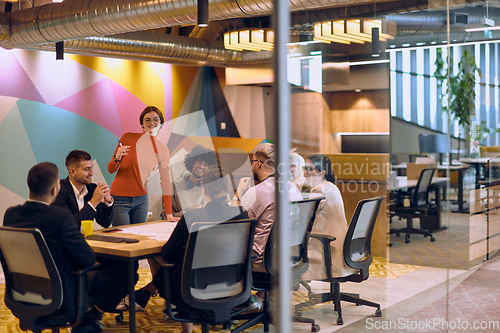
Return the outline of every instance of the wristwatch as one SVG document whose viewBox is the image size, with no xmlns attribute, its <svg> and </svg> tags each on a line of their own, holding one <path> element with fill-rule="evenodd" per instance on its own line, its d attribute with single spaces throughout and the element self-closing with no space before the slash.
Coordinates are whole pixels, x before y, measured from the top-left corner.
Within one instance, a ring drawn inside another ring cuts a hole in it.
<svg viewBox="0 0 500 333">
<path fill-rule="evenodd" d="M 120 159 L 118 159 L 117 160 L 116 155 L 114 155 L 114 161 L 116 162 L 120 162 Z"/>
</svg>

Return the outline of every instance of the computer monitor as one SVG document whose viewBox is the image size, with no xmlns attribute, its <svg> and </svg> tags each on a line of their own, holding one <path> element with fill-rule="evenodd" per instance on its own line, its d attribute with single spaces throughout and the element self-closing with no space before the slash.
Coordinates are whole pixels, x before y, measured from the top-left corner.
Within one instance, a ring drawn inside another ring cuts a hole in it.
<svg viewBox="0 0 500 333">
<path fill-rule="evenodd" d="M 443 154 L 445 154 L 449 151 L 448 146 L 448 137 L 444 134 L 419 134 L 418 139 L 419 137 L 419 145 L 420 153 L 439 153 L 440 162 L 442 165 L 443 159 Z"/>
</svg>

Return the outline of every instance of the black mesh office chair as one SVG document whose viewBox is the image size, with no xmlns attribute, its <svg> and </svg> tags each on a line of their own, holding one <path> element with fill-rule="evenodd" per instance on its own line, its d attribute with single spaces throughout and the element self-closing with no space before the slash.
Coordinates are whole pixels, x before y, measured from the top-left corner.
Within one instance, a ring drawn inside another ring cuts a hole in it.
<svg viewBox="0 0 500 333">
<path fill-rule="evenodd" d="M 380 305 L 360 298 L 357 294 L 340 293 L 340 282 L 361 282 L 369 278 L 369 267 L 372 263 L 371 246 L 371 240 L 374 227 L 381 204 L 386 197 L 382 196 L 373 198 L 359 201 L 353 216 L 346 235 L 343 246 L 343 254 L 345 262 L 349 267 L 359 270 L 358 273 L 343 277 L 336 277 L 332 275 L 332 264 L 330 247 L 330 243 L 335 240 L 328 236 L 313 234 L 311 236 L 321 241 L 323 245 L 324 259 L 327 277 L 319 281 L 330 282 L 330 293 L 314 294 L 306 282 L 304 284 L 309 291 L 309 301 L 296 305 L 295 309 L 296 313 L 300 313 L 303 308 L 316 304 L 328 302 L 333 302 L 334 306 L 334 310 L 338 312 L 337 324 L 342 326 L 343 320 L 341 306 L 341 301 L 345 301 L 353 303 L 357 305 L 364 305 L 377 308 L 375 316 L 379 317 L 383 314 L 380 309 Z"/>
<path fill-rule="evenodd" d="M 290 212 L 291 222 L 291 238 L 292 284 L 292 290 L 297 290 L 300 286 L 300 278 L 307 270 L 309 266 L 307 252 L 309 236 L 312 229 L 318 207 L 320 202 L 325 197 L 319 196 L 317 197 L 304 200 L 291 202 Z M 263 312 L 247 313 L 235 317 L 234 319 L 241 320 L 249 320 L 231 332 L 238 333 L 260 323 L 264 324 L 264 332 L 269 332 L 269 326 L 272 322 L 272 315 L 269 300 L 269 293 L 272 289 L 272 283 L 278 269 L 273 261 L 273 252 L 276 247 L 274 240 L 272 228 L 264 253 L 264 266 L 268 273 L 253 272 L 253 289 L 266 292 L 263 302 Z M 321 328 L 316 324 L 314 319 L 296 316 L 292 319 L 296 322 L 311 323 L 311 332 L 318 332 Z"/>
<path fill-rule="evenodd" d="M 421 171 L 416 187 L 410 188 L 408 192 L 398 191 L 396 193 L 396 205 L 391 205 L 390 210 L 395 216 L 399 216 L 406 219 L 408 225 L 404 228 L 390 230 L 390 234 L 395 234 L 398 236 L 404 232 L 405 234 L 405 242 L 409 243 L 411 233 L 416 233 L 424 235 L 424 237 L 430 237 L 430 241 L 434 242 L 435 240 L 430 231 L 416 228 L 413 227 L 413 218 L 425 218 L 431 207 L 429 200 L 429 193 L 433 175 L 436 169 L 425 169 Z M 404 207 L 401 203 L 404 201 L 403 196 L 410 196 L 410 207 Z"/>
<path fill-rule="evenodd" d="M 166 302 L 166 311 L 169 317 L 176 321 L 202 324 L 202 333 L 209 333 L 209 325 L 213 326 L 222 324 L 227 327 L 232 317 L 246 310 L 251 303 L 251 288 L 252 284 L 251 265 L 251 252 L 256 219 L 247 219 L 217 223 L 212 222 L 192 223 L 184 257 L 181 281 L 182 302 L 177 302 L 176 309 L 181 309 L 191 314 L 193 318 L 188 319 L 179 317 L 176 311 L 172 311 L 170 282 L 173 265 L 165 262 L 161 256 L 153 258 L 164 268 L 164 295 Z"/>
<path fill-rule="evenodd" d="M 50 329 L 54 332 L 59 332 L 59 328 L 76 326 L 80 323 L 86 310 L 89 306 L 89 300 L 86 295 L 86 273 L 92 269 L 96 268 L 98 264 L 90 268 L 73 272 L 76 279 L 76 316 L 69 317 L 64 315 L 63 311 L 59 310 L 63 301 L 63 290 L 61 278 L 53 259 L 41 232 L 37 229 L 27 229 L 4 227 L 0 227 L 0 258 L 5 277 L 5 304 L 19 320 L 21 330 L 29 330 L 38 333 L 45 329 Z"/>
</svg>

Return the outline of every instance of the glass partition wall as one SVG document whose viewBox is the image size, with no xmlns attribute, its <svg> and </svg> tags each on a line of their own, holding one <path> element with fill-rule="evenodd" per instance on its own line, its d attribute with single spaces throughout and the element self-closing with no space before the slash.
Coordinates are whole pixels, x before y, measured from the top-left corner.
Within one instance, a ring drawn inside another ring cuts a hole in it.
<svg viewBox="0 0 500 333">
<path fill-rule="evenodd" d="M 359 200 L 387 195 L 379 212 L 371 238 L 372 261 L 367 279 L 358 277 L 362 282 L 340 282 L 340 292 L 357 294 L 364 299 L 380 305 L 383 315 L 379 317 L 375 307 L 341 301 L 343 325 L 339 325 L 337 312 L 329 295 L 337 286 L 329 282 L 323 259 L 324 251 L 314 244 L 310 247 L 310 268 L 302 278 L 304 285 L 292 292 L 292 313 L 315 319 L 322 332 L 345 331 L 479 331 L 500 329 L 495 287 L 483 273 L 494 263 L 495 255 L 500 247 L 498 222 L 499 132 L 499 77 L 500 33 L 496 29 L 500 11 L 498 2 L 451 2 L 448 8 L 445 2 L 430 1 L 409 4 L 397 2 L 371 4 L 371 12 L 365 7 L 349 7 L 325 21 L 311 22 L 313 39 L 321 42 L 323 86 L 320 93 L 292 86 L 291 101 L 291 147 L 306 160 L 306 180 L 301 190 L 321 192 L 326 196 L 326 204 L 320 207 L 313 232 L 337 237 L 331 244 L 333 281 L 349 280 L 352 273 L 343 262 L 344 238 Z M 330 160 L 336 185 L 325 186 L 329 180 L 316 181 L 314 174 L 322 171 L 318 164 L 307 158 L 317 159 L 318 152 Z M 293 322 L 293 331 L 308 331 L 309 324 Z M 367 28 L 366 22 L 380 22 L 379 32 Z M 432 180 L 426 179 L 423 169 L 435 169 Z M 333 212 L 343 204 L 345 221 Z M 358 260 L 368 254 L 360 247 Z M 418 228 L 405 236 L 407 227 Z M 339 25 L 343 34 L 334 32 Z M 351 32 L 360 27 L 357 35 Z"/>
<path fill-rule="evenodd" d="M 500 64 L 500 3 L 496 1 L 414 1 L 351 1 L 348 7 L 334 1 L 330 8 L 292 11 L 289 23 L 278 26 L 291 34 L 280 64 L 287 67 L 278 80 L 290 89 L 289 106 L 282 105 L 283 117 L 278 119 L 271 62 L 273 28 L 269 16 L 230 20 L 212 25 L 203 31 L 184 26 L 159 32 L 146 45 L 166 36 L 160 49 L 172 44 L 170 37 L 185 51 L 184 58 L 166 57 L 165 63 L 142 61 L 136 59 L 159 60 L 133 54 L 129 60 L 71 54 L 69 47 L 64 61 L 56 61 L 53 53 L 28 49 L 0 50 L 5 69 L 0 72 L 0 129 L 3 176 L 0 181 L 2 215 L 9 206 L 23 203 L 29 194 L 25 182 L 27 172 L 36 162 L 51 161 L 58 165 L 61 178 L 66 178 L 65 155 L 75 148 L 90 152 L 94 165 L 93 182 L 112 184 L 116 177 L 106 169 L 125 132 L 144 133 L 138 116 L 147 104 L 159 107 L 166 121 L 156 138 L 170 150 L 169 181 L 175 185 L 174 212 L 178 217 L 182 211 L 208 204 L 200 185 L 203 173 L 216 163 L 229 173 L 215 171 L 213 183 L 224 187 L 232 204 L 250 207 L 257 199 L 272 202 L 277 188 L 282 200 L 321 197 L 308 242 L 307 261 L 301 255 L 300 236 L 291 230 L 308 230 L 301 222 L 313 216 L 294 203 L 281 221 L 281 231 L 291 233 L 275 244 L 289 244 L 294 267 L 275 270 L 275 277 L 289 280 L 270 292 L 270 307 L 282 322 L 274 330 L 282 333 L 316 331 L 378 332 L 395 331 L 500 331 L 495 256 L 500 247 L 499 204 L 500 150 Z M 156 166 L 140 175 L 148 179 L 149 205 L 147 220 L 166 219 L 170 208 L 166 177 Z M 227 49 L 210 48 L 205 59 L 199 46 L 192 36 L 222 39 L 226 29 L 238 42 L 251 36 L 247 24 L 261 44 L 226 58 Z M 164 300 L 153 296 L 141 320 L 180 332 L 178 323 L 160 321 Z M 256 183 L 265 181 L 274 173 L 287 174 L 289 180 L 255 195 Z M 283 150 L 286 139 L 291 151 L 281 155 L 280 165 L 265 163 L 272 155 L 268 143 L 276 143 Z M 139 154 L 154 166 L 159 157 L 149 145 Z M 138 289 L 150 281 L 150 269 L 144 264 Z M 111 316 L 105 316 L 104 326 L 120 329 Z M 263 332 L 262 325 L 249 328 L 246 332 Z M 284 250 L 281 261 L 288 264 L 290 257 Z M 268 230 L 274 217 L 265 216 Z M 210 200 L 224 198 L 219 190 Z M 261 237 L 259 255 L 266 248 Z M 251 153 L 262 143 L 260 154 Z M 316 323 L 299 322 L 311 317 Z"/>
</svg>

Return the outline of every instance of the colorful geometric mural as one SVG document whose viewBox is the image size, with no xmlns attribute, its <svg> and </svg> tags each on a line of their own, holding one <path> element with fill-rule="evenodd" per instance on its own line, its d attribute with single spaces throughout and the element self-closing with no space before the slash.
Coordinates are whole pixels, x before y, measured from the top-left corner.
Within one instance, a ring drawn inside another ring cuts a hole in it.
<svg viewBox="0 0 500 333">
<path fill-rule="evenodd" d="M 10 205 L 23 202 L 28 195 L 26 180 L 27 172 L 34 164 L 45 161 L 53 162 L 59 167 L 61 179 L 68 175 L 63 161 L 68 152 L 74 149 L 81 149 L 90 153 L 94 161 L 94 181 L 104 181 L 110 184 L 115 177 L 107 172 L 107 165 L 116 146 L 118 138 L 125 132 L 142 132 L 138 116 L 145 106 L 153 102 L 162 110 L 167 105 L 169 117 L 165 120 L 171 120 L 171 101 L 163 102 L 166 96 L 171 97 L 171 65 L 146 63 L 133 66 L 133 62 L 120 61 L 115 59 L 111 61 L 90 57 L 71 56 L 62 61 L 56 61 L 52 52 L 0 49 L 0 58 L 3 68 L 0 72 L 0 166 L 2 172 L 0 176 L 0 194 L 13 200 L 2 200 L 0 207 L 0 215 Z M 88 66 L 93 63 L 98 70 Z M 124 67 L 133 69 L 124 71 Z M 146 89 L 149 95 L 145 95 Z"/>
<path fill-rule="evenodd" d="M 184 155 L 197 144 L 213 149 L 224 147 L 238 147 L 249 153 L 264 137 L 258 136 L 254 139 L 242 139 L 222 91 L 221 84 L 224 80 L 224 72 L 219 70 L 220 79 L 213 67 L 196 68 L 165 64 L 73 55 L 68 55 L 64 61 L 56 61 L 54 52 L 0 49 L 0 61 L 3 66 L 0 72 L 0 162 L 0 217 L 8 206 L 24 202 L 28 195 L 26 180 L 27 173 L 34 164 L 46 161 L 54 162 L 59 167 L 61 179 L 68 175 L 63 161 L 68 152 L 74 149 L 84 150 L 90 153 L 94 162 L 94 181 L 112 183 L 114 176 L 107 172 L 107 165 L 117 144 L 117 140 L 124 132 L 143 132 L 139 122 L 140 112 L 148 105 L 155 105 L 165 113 L 165 124 L 158 137 L 170 150 L 173 163 L 179 163 L 179 167 L 172 165 L 172 169 L 180 169 Z M 160 184 L 149 184 L 153 194 L 150 198 L 150 209 L 158 206 L 161 195 L 156 189 Z M 174 95 L 178 116 L 172 120 Z M 179 80 L 173 89 L 172 76 Z M 265 122 L 261 119 L 254 121 L 262 126 Z M 157 182 L 155 173 L 149 182 Z"/>
</svg>

